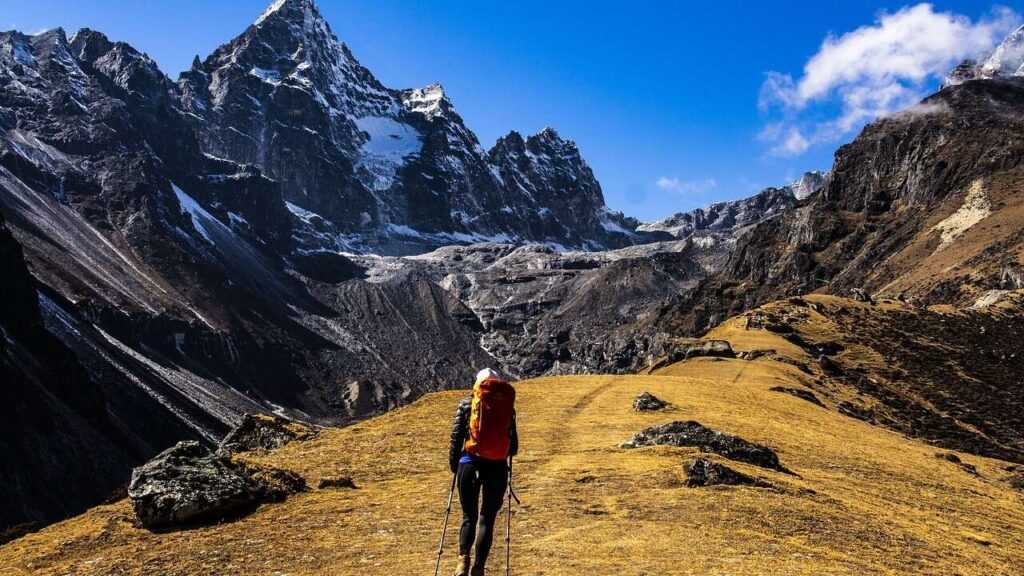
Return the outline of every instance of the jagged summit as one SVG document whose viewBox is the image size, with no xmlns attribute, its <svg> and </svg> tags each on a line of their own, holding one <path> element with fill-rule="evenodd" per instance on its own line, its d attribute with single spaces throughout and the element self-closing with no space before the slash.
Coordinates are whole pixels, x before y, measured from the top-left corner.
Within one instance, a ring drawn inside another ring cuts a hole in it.
<svg viewBox="0 0 1024 576">
<path fill-rule="evenodd" d="M 794 206 L 798 200 L 805 199 L 822 189 L 829 173 L 820 171 L 808 171 L 792 183 L 781 187 L 768 187 L 752 197 L 737 200 L 713 203 L 707 207 L 674 214 L 667 218 L 640 226 L 640 230 L 653 232 L 658 231 L 667 232 L 678 238 L 686 238 L 700 233 L 719 241 L 734 242 L 738 236 L 753 225 L 778 215 Z"/>
<path fill-rule="evenodd" d="M 512 181 L 534 180 L 534 185 L 521 187 L 503 179 L 501 159 L 483 150 L 439 82 L 421 88 L 398 90 L 385 87 L 334 34 L 311 0 L 286 0 L 273 3 L 255 24 L 182 75 L 178 83 L 183 108 L 196 122 L 195 128 L 208 155 L 255 165 L 280 184 L 302 227 L 313 214 L 328 224 L 329 231 L 299 230 L 300 250 L 327 250 L 396 252 L 419 251 L 453 242 L 492 241 L 535 241 L 580 248 L 600 248 L 636 242 L 632 229 L 626 220 L 609 222 L 602 194 L 574 144 L 548 128 L 524 143 L 535 156 L 524 159 L 538 168 L 516 167 L 532 174 Z"/>
<path fill-rule="evenodd" d="M 276 0 L 254 21 L 253 26 L 258 27 L 262 25 L 269 19 L 277 18 L 292 22 L 303 23 L 311 21 L 320 17 L 318 8 L 312 0 Z"/>
<path fill-rule="evenodd" d="M 430 120 L 454 111 L 454 106 L 447 96 L 443 87 L 440 83 L 433 83 L 422 88 L 409 89 L 401 91 L 401 102 L 408 111 L 422 115 Z"/>
</svg>

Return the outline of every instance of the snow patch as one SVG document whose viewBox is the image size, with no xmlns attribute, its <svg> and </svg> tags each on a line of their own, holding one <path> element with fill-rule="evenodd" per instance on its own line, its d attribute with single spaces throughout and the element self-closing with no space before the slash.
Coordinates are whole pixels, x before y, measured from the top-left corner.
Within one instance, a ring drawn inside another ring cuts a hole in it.
<svg viewBox="0 0 1024 576">
<path fill-rule="evenodd" d="M 254 26 L 258 26 L 262 24 L 267 18 L 278 11 L 286 4 L 287 0 L 275 0 L 257 19 L 254 23 Z"/>
<path fill-rule="evenodd" d="M 256 67 L 254 67 L 249 71 L 250 75 L 254 76 L 271 85 L 278 86 L 281 82 L 280 74 L 276 71 L 268 70 Z"/>
<path fill-rule="evenodd" d="M 182 210 L 182 213 L 189 215 L 195 228 L 209 244 L 216 244 L 211 236 L 204 223 L 219 222 L 208 212 L 193 198 L 182 190 L 175 184 L 171 184 Z"/>
<path fill-rule="evenodd" d="M 380 191 L 389 189 L 393 183 L 397 170 L 405 164 L 407 158 L 420 153 L 422 146 L 421 134 L 410 125 L 399 122 L 392 118 L 381 116 L 367 116 L 353 119 L 358 129 L 367 135 L 367 139 L 360 148 L 360 157 L 356 166 L 365 170 L 367 177 L 363 178 L 365 184 L 375 190 Z"/>
</svg>

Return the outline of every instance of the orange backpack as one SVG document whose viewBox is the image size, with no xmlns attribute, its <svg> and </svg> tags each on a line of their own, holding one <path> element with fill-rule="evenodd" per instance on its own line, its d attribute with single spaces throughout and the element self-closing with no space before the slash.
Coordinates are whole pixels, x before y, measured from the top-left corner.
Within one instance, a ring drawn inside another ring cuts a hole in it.
<svg viewBox="0 0 1024 576">
<path fill-rule="evenodd" d="M 512 385 L 500 379 L 492 377 L 474 385 L 469 424 L 469 437 L 464 444 L 466 452 L 487 460 L 504 460 L 508 455 L 511 438 L 511 433 L 514 417 L 515 390 Z"/>
</svg>

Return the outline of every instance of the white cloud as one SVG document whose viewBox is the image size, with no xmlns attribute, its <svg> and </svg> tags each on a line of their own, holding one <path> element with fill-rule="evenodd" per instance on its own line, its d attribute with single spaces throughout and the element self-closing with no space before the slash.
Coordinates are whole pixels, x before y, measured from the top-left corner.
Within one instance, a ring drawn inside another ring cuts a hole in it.
<svg viewBox="0 0 1024 576">
<path fill-rule="evenodd" d="M 767 124 L 758 135 L 759 140 L 770 144 L 769 154 L 773 156 L 788 157 L 798 156 L 807 150 L 811 144 L 798 127 L 782 122 Z"/>
<path fill-rule="evenodd" d="M 936 12 L 931 4 L 923 3 L 880 15 L 875 23 L 838 36 L 828 35 L 817 53 L 808 60 L 799 79 L 776 72 L 768 72 L 761 87 L 758 104 L 762 112 L 782 115 L 758 134 L 760 139 L 769 143 L 770 153 L 778 155 L 798 155 L 814 144 L 834 141 L 877 117 L 914 105 L 934 87 L 934 83 L 964 58 L 975 57 L 988 51 L 1020 22 L 1020 15 L 1006 8 L 995 9 L 989 17 L 972 22 L 969 18 L 949 12 Z M 817 107 L 833 109 L 830 119 L 820 120 L 822 113 Z"/>
<path fill-rule="evenodd" d="M 676 177 L 670 177 L 662 176 L 654 183 L 658 188 L 667 191 L 680 194 L 698 194 L 707 192 L 717 187 L 717 181 L 712 178 L 707 178 L 699 180 L 686 181 Z"/>
</svg>

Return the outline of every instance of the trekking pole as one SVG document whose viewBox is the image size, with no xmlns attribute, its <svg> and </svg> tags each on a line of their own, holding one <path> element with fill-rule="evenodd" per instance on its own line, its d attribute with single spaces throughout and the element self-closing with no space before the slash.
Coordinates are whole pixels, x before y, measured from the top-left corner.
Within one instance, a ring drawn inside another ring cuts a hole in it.
<svg viewBox="0 0 1024 576">
<path fill-rule="evenodd" d="M 506 519 L 506 535 L 505 539 L 506 553 L 506 557 L 505 568 L 506 576 L 510 576 L 510 538 L 511 516 L 511 507 L 513 498 L 518 505 L 520 501 L 513 491 L 512 477 L 512 457 L 509 455 L 508 468 L 508 485 L 507 496 Z"/>
<path fill-rule="evenodd" d="M 434 576 L 438 576 L 443 549 L 452 502 L 457 478 L 457 471 L 453 476 L 444 519 L 442 532 L 438 550 Z"/>
</svg>

